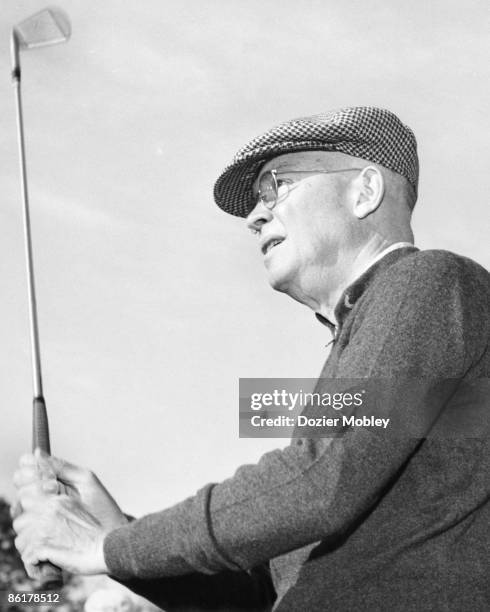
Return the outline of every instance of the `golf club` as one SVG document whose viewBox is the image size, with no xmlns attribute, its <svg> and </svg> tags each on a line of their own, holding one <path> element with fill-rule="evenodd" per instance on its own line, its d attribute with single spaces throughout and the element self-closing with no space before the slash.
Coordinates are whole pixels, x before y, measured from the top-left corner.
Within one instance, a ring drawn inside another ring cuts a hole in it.
<svg viewBox="0 0 490 612">
<path fill-rule="evenodd" d="M 22 104 L 20 51 L 57 44 L 68 40 L 71 33 L 69 18 L 59 8 L 49 7 L 25 19 L 13 28 L 11 38 L 12 79 L 15 92 L 21 185 L 23 208 L 23 218 L 27 271 L 27 281 L 32 359 L 33 379 L 33 451 L 38 448 L 50 455 L 50 442 L 46 407 L 43 394 L 39 337 L 31 233 L 28 192 Z M 61 570 L 47 562 L 40 566 L 41 576 L 40 581 L 44 588 L 54 588 L 61 584 Z"/>
</svg>

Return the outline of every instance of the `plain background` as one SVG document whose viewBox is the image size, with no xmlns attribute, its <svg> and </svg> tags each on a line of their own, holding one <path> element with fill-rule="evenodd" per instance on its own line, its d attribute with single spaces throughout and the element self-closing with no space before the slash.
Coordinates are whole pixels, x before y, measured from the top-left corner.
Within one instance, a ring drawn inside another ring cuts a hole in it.
<svg viewBox="0 0 490 612">
<path fill-rule="evenodd" d="M 94 469 L 126 511 L 139 514 L 169 506 L 206 483 L 228 477 L 241 463 L 254 461 L 279 441 L 238 439 L 238 377 L 315 377 L 321 369 L 329 336 L 310 311 L 268 287 L 257 245 L 240 220 L 224 214 L 212 203 L 212 183 L 240 146 L 280 121 L 349 105 L 379 105 L 395 111 L 417 134 L 421 165 L 420 194 L 413 222 L 418 247 L 449 249 L 489 265 L 488 164 L 488 2 L 473 0 L 343 0 L 240 0 L 103 0 L 59 0 L 73 23 L 73 38 L 67 45 L 23 53 L 24 105 L 45 393 L 50 412 L 53 453 Z M 0 0 L 0 287 L 0 372 L 1 432 L 0 494 L 12 496 L 10 479 L 19 455 L 30 449 L 31 377 L 22 226 L 13 94 L 10 82 L 9 36 L 12 25 L 45 6 L 40 0 Z"/>
</svg>

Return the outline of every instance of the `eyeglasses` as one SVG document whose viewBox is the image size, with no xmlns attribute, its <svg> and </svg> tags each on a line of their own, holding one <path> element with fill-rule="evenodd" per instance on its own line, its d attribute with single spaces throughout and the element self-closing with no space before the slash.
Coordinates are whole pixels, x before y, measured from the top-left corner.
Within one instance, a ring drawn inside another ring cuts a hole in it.
<svg viewBox="0 0 490 612">
<path fill-rule="evenodd" d="M 267 209 L 272 210 L 276 205 L 279 199 L 283 200 L 288 197 L 292 185 L 296 182 L 291 179 L 284 178 L 282 179 L 278 178 L 280 175 L 302 173 L 327 174 L 332 174 L 350 171 L 359 171 L 363 168 L 346 168 L 327 171 L 325 170 L 290 170 L 279 173 L 274 169 L 265 172 L 260 176 L 255 204 L 262 203 Z"/>
</svg>

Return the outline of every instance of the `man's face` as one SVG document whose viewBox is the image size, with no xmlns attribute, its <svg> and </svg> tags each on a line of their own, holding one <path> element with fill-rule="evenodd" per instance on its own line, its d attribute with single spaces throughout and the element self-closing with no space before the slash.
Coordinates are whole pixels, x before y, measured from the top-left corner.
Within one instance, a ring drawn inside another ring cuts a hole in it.
<svg viewBox="0 0 490 612">
<path fill-rule="evenodd" d="M 332 170 L 350 167 L 346 155 L 324 152 L 299 152 L 279 156 L 266 163 L 261 170 L 253 187 L 256 194 L 261 177 L 267 171 L 276 170 L 278 183 L 285 180 L 288 186 L 279 188 L 287 194 L 280 197 L 272 210 L 268 210 L 263 203 L 258 203 L 247 217 L 247 224 L 251 230 L 257 233 L 270 283 L 274 289 L 288 293 L 296 298 L 316 287 L 334 282 L 342 267 L 342 258 L 351 238 L 353 218 L 349 205 L 349 184 L 356 173 L 350 172 L 329 174 L 321 173 L 322 170 Z"/>
</svg>

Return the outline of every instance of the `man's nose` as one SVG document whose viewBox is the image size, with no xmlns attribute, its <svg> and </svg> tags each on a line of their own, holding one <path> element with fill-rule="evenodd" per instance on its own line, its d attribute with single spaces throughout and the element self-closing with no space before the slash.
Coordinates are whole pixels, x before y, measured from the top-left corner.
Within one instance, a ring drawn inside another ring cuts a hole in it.
<svg viewBox="0 0 490 612">
<path fill-rule="evenodd" d="M 273 218 L 272 211 L 266 208 L 263 204 L 259 202 L 256 205 L 248 215 L 246 218 L 247 227 L 252 231 L 260 231 L 261 227 L 266 223 L 270 222 Z"/>
</svg>

